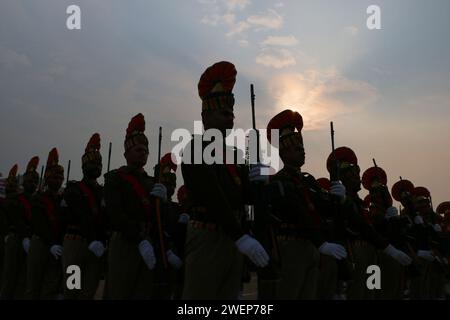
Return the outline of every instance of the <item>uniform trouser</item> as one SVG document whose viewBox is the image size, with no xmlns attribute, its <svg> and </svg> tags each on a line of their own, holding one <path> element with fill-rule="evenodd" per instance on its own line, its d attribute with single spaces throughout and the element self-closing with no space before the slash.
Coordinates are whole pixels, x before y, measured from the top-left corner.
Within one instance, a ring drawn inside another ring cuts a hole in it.
<svg viewBox="0 0 450 320">
<path fill-rule="evenodd" d="M 4 260 L 4 243 L 5 243 L 4 239 L 6 235 L 2 234 L 0 234 L 0 275 L 2 274 L 3 274 Z M 0 289 L 2 285 L 2 277 L 0 276 Z"/>
<path fill-rule="evenodd" d="M 319 263 L 320 255 L 316 247 L 308 240 L 283 240 L 279 242 L 279 249 L 281 265 L 280 280 L 276 293 L 277 299 L 287 300 L 298 299 L 316 299 L 319 273 Z"/>
<path fill-rule="evenodd" d="M 220 230 L 195 229 L 190 225 L 188 226 L 185 250 L 185 279 L 182 298 L 185 299 L 237 299 L 239 294 L 241 281 L 243 257 L 232 240 Z"/>
<path fill-rule="evenodd" d="M 56 299 L 61 291 L 62 269 L 61 259 L 56 259 L 50 252 L 49 246 L 42 241 L 39 237 L 33 235 L 31 241 L 27 262 L 27 270 L 26 297 L 33 300 L 42 299 Z"/>
<path fill-rule="evenodd" d="M 139 252 L 138 244 L 130 241 L 124 237 L 121 233 L 114 232 L 109 243 L 108 256 L 108 275 L 106 283 L 107 287 L 107 298 L 114 300 L 149 299 L 153 298 L 154 288 L 153 284 L 154 272 L 148 268 Z M 156 249 L 154 254 L 157 256 Z"/>
<path fill-rule="evenodd" d="M 4 266 L 2 274 L 2 283 L 0 297 L 7 300 L 16 299 L 24 299 L 26 276 L 26 254 L 23 248 L 21 239 L 15 234 L 10 234 L 7 239 L 4 246 Z"/>
<path fill-rule="evenodd" d="M 430 270 L 433 263 L 429 261 L 420 257 L 416 257 L 416 263 L 419 270 L 419 275 L 411 279 L 410 292 L 410 298 L 414 300 L 422 300 L 422 299 L 426 300 L 430 299 Z"/>
<path fill-rule="evenodd" d="M 101 274 L 102 258 L 98 258 L 88 249 L 88 245 L 86 239 L 77 237 L 66 236 L 63 243 L 64 250 L 62 258 L 63 264 L 63 270 L 66 271 L 70 265 L 75 265 L 80 268 L 81 276 L 81 289 L 74 289 L 70 290 L 66 284 L 64 287 L 64 299 L 76 299 L 89 300 L 93 299 L 97 290 L 99 283 Z M 64 285 L 66 283 L 67 279 L 70 274 L 64 271 Z"/>
<path fill-rule="evenodd" d="M 374 246 L 364 241 L 352 241 L 349 245 L 348 251 L 350 261 L 354 263 L 354 270 L 352 280 L 349 281 L 347 291 L 347 299 L 352 300 L 371 300 L 375 298 L 375 289 L 371 290 L 367 289 L 367 280 L 370 275 L 367 274 L 367 267 L 376 264 L 376 250 Z"/>
<path fill-rule="evenodd" d="M 320 262 L 318 288 L 318 299 L 326 300 L 330 300 L 334 298 L 335 294 L 337 293 L 338 277 L 338 267 L 336 259 L 330 256 L 321 254 L 320 257 Z"/>
<path fill-rule="evenodd" d="M 431 264 L 430 269 L 430 299 L 440 299 L 444 297 L 444 292 L 445 276 L 443 266 L 438 263 L 438 261 L 435 261 Z"/>
<path fill-rule="evenodd" d="M 390 256 L 385 253 L 381 251 L 378 251 L 377 261 L 380 268 L 381 274 L 381 289 L 376 291 L 376 298 L 382 300 L 399 300 L 403 298 L 403 294 L 405 287 L 405 267 L 398 262 Z"/>
</svg>

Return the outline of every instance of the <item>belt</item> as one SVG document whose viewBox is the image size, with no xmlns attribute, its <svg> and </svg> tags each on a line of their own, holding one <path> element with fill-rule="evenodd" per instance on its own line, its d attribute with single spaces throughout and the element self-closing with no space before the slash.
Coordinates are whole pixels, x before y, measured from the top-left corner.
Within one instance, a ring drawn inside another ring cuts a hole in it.
<svg viewBox="0 0 450 320">
<path fill-rule="evenodd" d="M 64 237 L 65 240 L 86 240 L 86 238 L 78 234 L 70 233 L 66 233 Z"/>
<path fill-rule="evenodd" d="M 304 237 L 296 235 L 278 235 L 276 236 L 277 240 L 284 241 L 301 240 L 306 241 L 308 240 Z"/>
<path fill-rule="evenodd" d="M 368 242 L 364 240 L 350 240 L 350 244 L 354 246 L 367 246 L 368 244 Z"/>
<path fill-rule="evenodd" d="M 190 223 L 193 228 L 198 229 L 202 229 L 206 230 L 215 231 L 218 229 L 218 225 L 215 223 L 211 223 L 202 221 L 194 220 L 190 220 Z"/>
</svg>

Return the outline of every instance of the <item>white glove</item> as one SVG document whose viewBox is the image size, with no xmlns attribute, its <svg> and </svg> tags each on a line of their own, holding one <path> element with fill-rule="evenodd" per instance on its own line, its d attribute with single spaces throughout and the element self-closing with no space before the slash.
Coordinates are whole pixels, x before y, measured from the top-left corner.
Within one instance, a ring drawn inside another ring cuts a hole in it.
<svg viewBox="0 0 450 320">
<path fill-rule="evenodd" d="M 390 256 L 402 265 L 405 266 L 411 264 L 412 260 L 411 258 L 402 251 L 397 249 L 393 246 L 389 244 L 384 250 L 384 254 L 385 253 Z"/>
<path fill-rule="evenodd" d="M 60 245 L 52 245 L 50 249 L 51 254 L 55 257 L 55 258 L 57 261 L 62 254 L 63 252 L 63 247 Z"/>
<path fill-rule="evenodd" d="M 388 221 L 390 219 L 398 216 L 398 211 L 396 207 L 390 206 L 392 207 L 390 207 L 386 210 L 385 217 Z"/>
<path fill-rule="evenodd" d="M 268 254 L 258 241 L 246 234 L 245 234 L 236 241 L 235 243 L 239 251 L 247 256 L 256 266 L 260 267 L 264 267 L 268 264 L 269 258 Z"/>
<path fill-rule="evenodd" d="M 29 238 L 27 237 L 23 239 L 22 242 L 23 247 L 24 251 L 28 254 L 30 247 L 30 243 L 31 243 Z"/>
<path fill-rule="evenodd" d="M 263 171 L 268 171 L 269 166 L 259 163 L 251 167 L 249 174 L 249 178 L 250 182 L 260 182 L 267 183 L 269 179 L 269 175 L 265 174 L 261 174 L 265 172 Z"/>
<path fill-rule="evenodd" d="M 189 214 L 185 213 L 181 213 L 183 214 L 180 214 L 178 221 L 178 223 L 184 224 L 188 224 L 190 219 L 190 218 Z"/>
<path fill-rule="evenodd" d="M 148 240 L 143 240 L 138 244 L 139 251 L 144 261 L 150 270 L 154 269 L 156 262 L 156 258 L 155 256 L 153 247 Z"/>
<path fill-rule="evenodd" d="M 346 198 L 346 189 L 344 185 L 343 185 L 341 181 L 332 181 L 331 184 L 330 193 L 340 198 L 342 203 L 343 202 L 344 202 Z"/>
<path fill-rule="evenodd" d="M 414 218 L 414 223 L 419 225 L 420 224 L 424 224 L 423 218 L 419 215 L 416 215 Z"/>
<path fill-rule="evenodd" d="M 436 232 L 442 232 L 442 229 L 440 225 L 438 224 L 434 224 L 433 227 Z"/>
<path fill-rule="evenodd" d="M 90 251 L 94 253 L 97 257 L 101 257 L 104 253 L 105 252 L 105 248 L 101 241 L 93 241 L 89 244 L 88 248 Z"/>
<path fill-rule="evenodd" d="M 336 244 L 334 243 L 324 242 L 318 249 L 320 253 L 333 257 L 338 260 L 340 260 L 347 257 L 347 253 L 345 249 L 342 245 Z"/>
<path fill-rule="evenodd" d="M 435 258 L 431 250 L 418 250 L 416 255 L 426 260 L 431 262 L 434 261 Z"/>
<path fill-rule="evenodd" d="M 167 260 L 171 266 L 175 268 L 176 269 L 180 269 L 183 264 L 182 260 L 175 254 L 174 254 L 172 250 L 168 250 L 166 253 Z"/>
<path fill-rule="evenodd" d="M 167 199 L 167 189 L 163 184 L 159 183 L 155 183 L 151 192 L 150 191 L 150 195 L 154 195 L 152 196 L 162 199 L 160 200 L 166 201 Z"/>
</svg>

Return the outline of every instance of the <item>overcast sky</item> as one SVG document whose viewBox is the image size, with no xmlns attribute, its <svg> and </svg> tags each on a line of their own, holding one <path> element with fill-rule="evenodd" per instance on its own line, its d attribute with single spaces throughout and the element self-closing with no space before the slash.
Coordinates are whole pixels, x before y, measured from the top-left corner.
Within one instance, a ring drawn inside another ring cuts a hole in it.
<svg viewBox="0 0 450 320">
<path fill-rule="evenodd" d="M 0 172 L 6 175 L 14 163 L 19 163 L 19 172 L 23 172 L 28 160 L 38 154 L 43 165 L 51 148 L 58 147 L 62 166 L 72 160 L 71 179 L 81 179 L 81 156 L 91 133 L 101 133 L 105 169 L 109 142 L 113 143 L 111 168 L 124 164 L 123 145 L 125 130 L 131 117 L 140 111 L 145 115 L 151 151 L 147 170 L 151 170 L 156 161 L 158 127 L 163 125 L 163 152 L 170 151 L 170 132 L 176 128 L 193 129 L 193 120 L 200 120 L 201 103 L 197 90 L 198 79 L 205 68 L 217 61 L 227 60 L 235 63 L 238 73 L 235 87 L 236 105 L 236 127 L 249 128 L 251 124 L 249 84 L 255 84 L 258 127 L 265 128 L 271 117 L 287 107 L 299 111 L 304 119 L 304 136 L 307 159 L 304 169 L 317 177 L 326 176 L 325 161 L 330 151 L 329 121 L 334 120 L 337 146 L 347 145 L 356 151 L 362 171 L 372 165 L 372 157 L 387 171 L 389 188 L 401 176 L 428 188 L 432 192 L 434 204 L 450 199 L 450 124 L 450 43 L 447 38 L 450 27 L 450 2 L 445 0 L 423 1 L 419 0 L 279 1 L 244 0 L 128 1 L 2 0 L 0 6 Z M 366 25 L 368 5 L 377 4 L 381 10 L 381 30 L 369 30 Z M 73 4 L 81 8 L 81 30 L 68 30 L 66 8 Z"/>
</svg>

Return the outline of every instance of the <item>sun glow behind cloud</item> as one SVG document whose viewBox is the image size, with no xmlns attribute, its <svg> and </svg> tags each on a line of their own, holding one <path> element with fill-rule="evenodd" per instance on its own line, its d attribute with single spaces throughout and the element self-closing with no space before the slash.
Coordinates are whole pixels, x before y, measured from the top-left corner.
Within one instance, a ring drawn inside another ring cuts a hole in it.
<svg viewBox="0 0 450 320">
<path fill-rule="evenodd" d="M 298 111 L 303 117 L 305 125 L 305 130 L 314 130 L 322 128 L 332 119 L 340 115 L 359 110 L 375 100 L 377 94 L 375 88 L 364 82 L 347 79 L 334 70 L 324 72 L 320 72 L 315 70 L 310 70 L 304 73 L 298 73 L 282 74 L 273 78 L 270 84 L 270 90 L 276 102 L 275 113 L 287 108 Z"/>
</svg>

